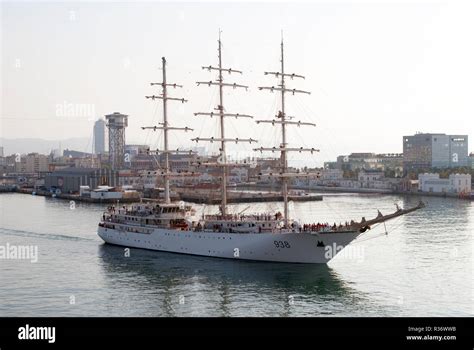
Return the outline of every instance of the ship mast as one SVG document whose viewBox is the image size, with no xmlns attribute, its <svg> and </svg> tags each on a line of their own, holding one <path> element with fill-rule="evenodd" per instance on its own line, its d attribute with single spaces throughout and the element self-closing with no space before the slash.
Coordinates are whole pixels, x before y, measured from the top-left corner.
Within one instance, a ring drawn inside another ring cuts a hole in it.
<svg viewBox="0 0 474 350">
<path fill-rule="evenodd" d="M 229 167 L 233 165 L 227 162 L 226 143 L 231 142 L 239 143 L 240 142 L 247 142 L 251 143 L 257 141 L 253 139 L 229 138 L 225 137 L 225 117 L 246 118 L 253 118 L 252 116 L 244 114 L 232 113 L 226 113 L 223 99 L 224 87 L 241 88 L 248 89 L 248 86 L 232 83 L 224 83 L 223 72 L 227 72 L 228 74 L 237 73 L 242 74 L 242 71 L 222 67 L 222 52 L 221 31 L 219 31 L 218 48 L 218 67 L 207 66 L 201 68 L 210 71 L 218 71 L 218 77 L 216 81 L 202 81 L 196 82 L 198 86 L 202 84 L 210 86 L 218 85 L 219 89 L 219 104 L 215 109 L 219 113 L 209 112 L 202 112 L 194 113 L 195 116 L 202 115 L 213 117 L 215 115 L 219 115 L 220 134 L 218 138 L 214 137 L 208 138 L 193 138 L 192 140 L 197 142 L 201 141 L 216 142 L 220 142 L 220 155 L 216 164 L 207 163 L 206 165 L 218 166 L 222 168 L 221 185 L 221 200 L 220 211 L 223 218 L 225 218 L 227 211 L 227 172 Z"/>
<path fill-rule="evenodd" d="M 218 64 L 219 72 L 218 76 L 219 88 L 219 106 L 218 106 L 220 121 L 221 152 L 221 161 L 226 162 L 226 152 L 225 148 L 226 144 L 224 139 L 225 135 L 224 111 L 223 96 L 223 90 L 222 59 L 222 53 L 221 46 L 220 33 L 219 31 L 218 50 Z M 221 202 L 221 212 L 224 217 L 226 213 L 227 197 L 227 167 L 223 165 L 222 169 L 221 192 L 222 199 Z"/>
<path fill-rule="evenodd" d="M 286 139 L 286 127 L 285 120 L 286 122 L 285 107 L 285 84 L 284 61 L 284 50 L 283 39 L 282 37 L 281 46 L 281 104 L 281 112 L 280 117 L 282 122 L 281 126 L 282 136 L 282 144 L 283 148 L 281 152 L 281 161 L 282 173 L 286 173 L 288 168 L 287 154 L 285 149 L 283 149 L 287 146 Z M 288 183 L 287 178 L 282 178 L 282 191 L 284 202 L 284 211 L 285 229 L 288 225 L 288 219 L 289 215 L 288 208 Z"/>
<path fill-rule="evenodd" d="M 164 134 L 163 151 L 158 150 L 148 153 L 160 154 L 164 154 L 165 160 L 164 170 L 162 174 L 164 178 L 165 190 L 165 202 L 170 204 L 170 176 L 177 175 L 181 174 L 176 174 L 170 171 L 169 162 L 169 153 L 179 153 L 179 151 L 173 150 L 169 150 L 168 135 L 168 130 L 173 130 L 192 131 L 193 129 L 186 127 L 173 127 L 168 124 L 167 105 L 168 100 L 179 101 L 183 103 L 187 102 L 187 100 L 183 98 L 168 97 L 167 87 L 171 86 L 175 88 L 182 88 L 182 85 L 167 83 L 166 74 L 166 61 L 165 57 L 162 57 L 162 83 L 150 83 L 151 86 L 158 85 L 162 87 L 162 95 L 156 95 L 144 96 L 148 99 L 161 99 L 163 102 L 163 122 L 158 126 L 142 127 L 142 129 L 163 130 Z"/>
<path fill-rule="evenodd" d="M 273 125 L 277 124 L 281 125 L 281 143 L 279 147 L 266 148 L 262 147 L 253 150 L 262 152 L 265 151 L 280 151 L 280 173 L 270 175 L 281 178 L 281 190 L 284 202 L 284 224 L 287 229 L 289 225 L 288 190 L 288 179 L 294 177 L 310 177 L 314 174 L 293 173 L 289 173 L 288 166 L 287 152 L 291 151 L 304 152 L 319 152 L 319 150 L 312 148 L 292 148 L 288 147 L 286 131 L 286 125 L 293 125 L 300 126 L 304 125 L 311 126 L 317 126 L 313 123 L 297 121 L 290 121 L 295 118 L 287 116 L 285 110 L 285 93 L 289 92 L 293 95 L 296 93 L 310 94 L 310 92 L 301 90 L 287 88 L 285 82 L 285 77 L 306 79 L 301 75 L 285 73 L 284 58 L 284 45 L 282 36 L 281 45 L 281 70 L 278 72 L 264 72 L 265 75 L 272 75 L 278 78 L 281 77 L 280 84 L 276 87 L 259 87 L 259 90 L 280 91 L 281 95 L 281 109 L 276 116 L 277 120 L 256 120 L 257 124 L 262 123 L 269 123 Z"/>
</svg>

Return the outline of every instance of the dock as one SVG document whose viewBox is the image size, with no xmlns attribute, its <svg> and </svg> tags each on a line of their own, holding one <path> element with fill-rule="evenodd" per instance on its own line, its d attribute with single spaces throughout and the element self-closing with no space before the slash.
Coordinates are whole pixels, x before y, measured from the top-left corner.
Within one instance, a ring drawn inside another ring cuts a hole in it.
<svg viewBox="0 0 474 350">
<path fill-rule="evenodd" d="M 229 191 L 227 201 L 234 204 L 241 203 L 279 202 L 283 201 L 282 193 L 265 191 L 260 192 L 240 191 Z M 47 191 L 35 190 L 31 188 L 18 188 L 7 192 L 13 192 L 69 200 L 91 203 L 118 203 L 116 199 L 93 199 L 89 197 L 80 196 L 79 194 L 68 194 L 64 193 L 56 194 Z M 173 199 L 198 204 L 220 204 L 221 199 L 219 191 L 199 190 L 193 190 L 179 191 L 178 196 Z M 296 194 L 288 196 L 288 200 L 301 202 L 310 201 L 322 201 L 324 196 L 313 194 Z M 123 203 L 128 203 L 139 202 L 141 198 L 121 198 L 118 202 Z M 141 199 L 160 202 L 160 199 L 146 198 Z"/>
<path fill-rule="evenodd" d="M 277 192 L 261 191 L 263 192 L 235 191 L 229 191 L 227 197 L 227 202 L 235 204 L 238 203 L 248 203 L 271 202 L 281 202 L 284 200 L 282 194 Z M 221 198 L 218 191 L 208 191 L 188 191 L 180 192 L 179 195 L 180 199 L 186 202 L 201 204 L 221 204 Z M 311 194 L 296 194 L 294 195 L 288 195 L 288 200 L 301 202 L 310 201 L 323 201 L 323 195 Z"/>
<path fill-rule="evenodd" d="M 55 194 L 47 191 L 35 190 L 31 188 L 21 188 L 10 192 L 13 192 L 41 196 L 61 199 L 66 200 L 70 200 L 91 203 L 128 203 L 137 202 L 140 200 L 136 198 L 120 198 L 119 200 L 115 199 L 101 199 L 103 198 L 96 199 L 88 197 L 81 196 L 78 194 L 69 194 L 65 193 Z"/>
</svg>

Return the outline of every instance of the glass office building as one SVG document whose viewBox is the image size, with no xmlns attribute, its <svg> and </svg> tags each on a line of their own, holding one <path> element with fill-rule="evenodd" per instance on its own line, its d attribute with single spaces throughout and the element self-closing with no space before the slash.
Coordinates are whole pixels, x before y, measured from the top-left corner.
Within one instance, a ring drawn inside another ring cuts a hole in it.
<svg viewBox="0 0 474 350">
<path fill-rule="evenodd" d="M 459 167 L 468 166 L 468 135 L 453 135 L 439 134 L 419 133 L 411 136 L 403 136 L 403 160 L 404 170 L 407 171 L 418 169 L 441 168 Z"/>
</svg>

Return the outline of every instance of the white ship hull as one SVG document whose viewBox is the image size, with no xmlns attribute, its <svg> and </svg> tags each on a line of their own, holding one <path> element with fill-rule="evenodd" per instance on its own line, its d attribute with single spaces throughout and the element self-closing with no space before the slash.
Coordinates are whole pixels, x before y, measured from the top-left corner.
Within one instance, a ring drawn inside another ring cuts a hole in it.
<svg viewBox="0 0 474 350">
<path fill-rule="evenodd" d="M 359 232 L 345 232 L 321 234 L 302 232 L 277 234 L 279 233 L 233 233 L 211 232 L 184 231 L 155 228 L 149 233 L 138 233 L 98 226 L 98 234 L 106 243 L 128 247 L 195 255 L 243 260 L 294 263 L 326 263 L 358 236 Z"/>
</svg>

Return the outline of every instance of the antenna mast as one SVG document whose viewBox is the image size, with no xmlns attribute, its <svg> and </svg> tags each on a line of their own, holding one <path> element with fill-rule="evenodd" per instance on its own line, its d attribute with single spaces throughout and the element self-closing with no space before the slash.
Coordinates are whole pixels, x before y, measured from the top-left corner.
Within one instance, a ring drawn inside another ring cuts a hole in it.
<svg viewBox="0 0 474 350">
<path fill-rule="evenodd" d="M 312 153 L 315 152 L 319 152 L 319 150 L 312 148 L 290 148 L 287 143 L 286 126 L 289 125 L 297 125 L 298 127 L 302 125 L 317 126 L 313 123 L 310 123 L 298 121 L 291 121 L 292 117 L 287 117 L 285 110 L 285 93 L 288 92 L 293 94 L 298 93 L 311 94 L 307 91 L 286 88 L 285 77 L 306 79 L 301 75 L 285 73 L 284 58 L 284 48 L 283 37 L 282 35 L 281 46 L 281 71 L 277 72 L 264 72 L 265 75 L 273 75 L 278 78 L 281 77 L 280 84 L 276 87 L 259 87 L 259 90 L 280 91 L 281 95 L 281 109 L 276 116 L 277 120 L 256 120 L 257 124 L 262 123 L 271 123 L 274 127 L 276 123 L 281 125 L 282 135 L 282 141 L 279 147 L 266 148 L 262 147 L 253 150 L 262 152 L 265 151 L 280 151 L 280 165 L 281 173 L 276 175 L 272 174 L 271 176 L 276 176 L 281 178 L 282 186 L 281 190 L 284 201 L 284 222 L 285 228 L 288 228 L 289 224 L 288 191 L 288 179 L 292 177 L 305 177 L 312 176 L 311 174 L 291 173 L 288 170 L 288 165 L 287 152 L 292 151 L 302 152 L 307 151 Z"/>
<path fill-rule="evenodd" d="M 173 130 L 192 131 L 193 129 L 186 127 L 173 127 L 168 124 L 167 107 L 167 100 L 181 101 L 183 103 L 187 102 L 187 100 L 183 98 L 178 98 L 168 97 L 167 87 L 169 86 L 182 88 L 182 85 L 173 84 L 167 83 L 166 74 L 166 61 L 165 57 L 162 57 L 162 83 L 150 83 L 151 86 L 158 85 L 162 86 L 162 96 L 158 95 L 144 96 L 148 99 L 153 99 L 151 100 L 159 99 L 163 100 L 163 121 L 160 126 L 142 127 L 142 129 L 162 130 L 164 131 L 164 147 L 163 151 L 154 151 L 155 154 L 165 154 L 165 168 L 163 173 L 165 185 L 165 202 L 170 204 L 170 186 L 169 179 L 171 175 L 175 175 L 170 171 L 169 164 L 169 154 L 177 151 L 170 151 L 168 141 L 168 131 Z"/>
<path fill-rule="evenodd" d="M 197 116 L 202 115 L 213 117 L 214 114 L 218 114 L 220 119 L 220 134 L 218 138 L 213 137 L 209 138 L 194 138 L 193 141 L 200 142 L 198 141 L 220 142 L 220 155 L 218 163 L 216 165 L 222 167 L 221 192 L 221 202 L 220 211 L 223 218 L 227 215 L 227 170 L 230 165 L 227 161 L 226 150 L 226 142 L 233 142 L 237 143 L 242 142 L 258 142 L 252 138 L 246 139 L 235 138 L 235 139 L 225 137 L 225 117 L 246 118 L 253 118 L 252 116 L 243 114 L 230 113 L 226 113 L 224 106 L 223 95 L 223 87 L 242 88 L 248 89 L 248 86 L 236 84 L 237 83 L 224 83 L 223 72 L 227 72 L 228 74 L 237 73 L 242 74 L 242 71 L 224 68 L 222 66 L 222 54 L 221 31 L 219 31 L 218 48 L 218 67 L 209 66 L 201 68 L 210 71 L 218 71 L 218 76 L 217 81 L 204 82 L 204 81 L 197 82 L 198 87 L 201 84 L 210 86 L 215 85 L 219 86 L 219 104 L 215 109 L 219 113 L 193 113 Z"/>
</svg>

